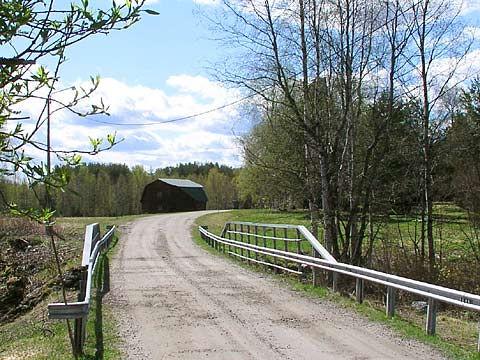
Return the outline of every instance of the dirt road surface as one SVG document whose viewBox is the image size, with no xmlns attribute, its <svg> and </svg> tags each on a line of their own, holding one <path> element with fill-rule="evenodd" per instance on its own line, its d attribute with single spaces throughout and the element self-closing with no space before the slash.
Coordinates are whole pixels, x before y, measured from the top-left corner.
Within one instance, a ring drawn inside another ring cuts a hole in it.
<svg viewBox="0 0 480 360">
<path fill-rule="evenodd" d="M 290 289 L 267 274 L 263 274 L 245 269 L 226 259 L 213 255 L 198 247 L 191 239 L 190 230 L 195 218 L 205 212 L 194 212 L 153 216 L 136 221 L 125 228 L 120 243 L 120 250 L 114 259 L 112 270 L 112 289 L 108 297 L 119 323 L 121 335 L 125 338 L 124 350 L 125 358 L 132 359 L 306 359 L 442 359 L 440 355 L 426 346 L 413 341 L 402 339 L 381 325 L 371 323 L 350 311 L 324 299 L 313 299 Z"/>
</svg>

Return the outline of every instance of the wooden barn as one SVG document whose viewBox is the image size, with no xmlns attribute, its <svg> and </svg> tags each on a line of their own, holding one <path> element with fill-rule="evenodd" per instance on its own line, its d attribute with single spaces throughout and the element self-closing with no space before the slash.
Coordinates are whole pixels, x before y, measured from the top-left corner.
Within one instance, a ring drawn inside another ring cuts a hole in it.
<svg viewBox="0 0 480 360">
<path fill-rule="evenodd" d="M 158 179 L 145 186 L 141 197 L 142 211 L 146 213 L 172 212 L 181 211 L 193 211 L 206 209 L 206 203 L 208 200 L 202 185 L 196 183 L 192 181 L 183 179 Z"/>
</svg>

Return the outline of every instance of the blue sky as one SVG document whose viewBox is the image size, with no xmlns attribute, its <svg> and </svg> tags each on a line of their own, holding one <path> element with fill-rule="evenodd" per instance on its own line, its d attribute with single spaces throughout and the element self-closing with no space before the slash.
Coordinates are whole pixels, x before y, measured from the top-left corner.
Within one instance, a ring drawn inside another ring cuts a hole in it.
<svg viewBox="0 0 480 360">
<path fill-rule="evenodd" d="M 169 124 L 138 126 L 120 125 L 131 123 L 152 123 L 202 113 L 234 101 L 242 95 L 238 90 L 228 89 L 212 77 L 208 67 L 223 56 L 222 50 L 218 48 L 218 43 L 209 39 L 212 35 L 205 20 L 197 14 L 201 10 L 208 9 L 210 1 L 204 0 L 199 3 L 192 0 L 150 0 L 145 8 L 160 12 L 155 16 L 143 13 L 142 20 L 128 29 L 90 38 L 70 48 L 66 54 L 68 61 L 62 66 L 61 81 L 63 87 L 85 83 L 91 75 L 101 75 L 100 86 L 88 103 L 100 102 L 100 97 L 109 107 L 110 116 L 99 115 L 94 117 L 78 118 L 66 113 L 57 113 L 52 118 L 52 144 L 57 149 L 88 149 L 88 137 L 104 137 L 110 133 L 117 132 L 117 138 L 124 140 L 111 150 L 92 157 L 84 156 L 85 161 L 125 163 L 130 166 L 141 165 L 148 169 L 173 165 L 182 162 L 205 162 L 210 161 L 236 166 L 242 165 L 241 153 L 237 139 L 250 127 L 243 122 L 234 106 L 190 119 Z M 27 112 L 34 114 L 40 104 L 34 105 Z M 91 6 L 104 5 L 102 0 Z M 40 140 L 45 136 L 44 132 L 39 133 Z M 33 154 L 42 159 L 42 153 Z M 103 122 L 121 124 L 108 125 Z"/>
<path fill-rule="evenodd" d="M 81 84 L 88 80 L 89 76 L 99 74 L 102 79 L 100 87 L 91 100 L 95 102 L 102 98 L 110 107 L 111 117 L 77 118 L 65 113 L 58 113 L 52 118 L 53 144 L 58 149 L 86 149 L 89 137 L 102 137 L 115 131 L 124 141 L 111 150 L 86 160 L 91 161 L 125 163 L 130 166 L 142 165 L 148 169 L 172 165 L 182 162 L 196 161 L 201 162 L 213 161 L 237 167 L 242 164 L 241 151 L 238 145 L 238 137 L 248 131 L 250 123 L 240 115 L 239 110 L 234 106 L 176 123 L 139 126 L 127 126 L 121 124 L 134 123 L 148 123 L 177 118 L 204 112 L 234 101 L 242 97 L 240 90 L 230 89 L 215 80 L 210 65 L 229 55 L 217 41 L 209 40 L 219 34 L 210 32 L 208 22 L 198 15 L 198 11 L 208 11 L 218 5 L 216 0 L 150 0 L 146 7 L 158 11 L 161 15 L 153 16 L 144 14 L 141 21 L 129 29 L 96 36 L 74 46 L 66 54 L 69 61 L 64 65 L 61 76 L 62 85 Z M 465 0 L 464 5 L 465 19 L 477 26 L 480 15 L 480 0 Z M 91 6 L 108 6 L 109 1 L 99 0 Z M 37 105 L 31 104 L 29 111 L 34 114 Z M 480 28 L 475 26 L 476 37 L 480 39 Z M 105 125 L 104 121 L 122 125 Z M 478 63 L 478 56 L 472 60 Z M 33 154 L 43 158 L 43 154 Z"/>
<path fill-rule="evenodd" d="M 206 22 L 196 13 L 203 7 L 190 0 L 164 0 L 148 4 L 144 7 L 160 12 L 157 16 L 143 14 L 142 20 L 129 29 L 115 32 L 90 39 L 69 50 L 70 58 L 75 60 L 70 62 L 64 69 L 63 78 L 72 81 L 85 74 L 98 73 L 105 77 L 110 77 L 127 82 L 132 85 L 141 84 L 148 87 L 156 87 L 165 83 L 169 76 L 173 74 L 183 74 L 208 76 L 205 68 L 209 61 L 219 55 L 218 44 L 208 39 L 213 35 L 209 31 Z"/>
</svg>

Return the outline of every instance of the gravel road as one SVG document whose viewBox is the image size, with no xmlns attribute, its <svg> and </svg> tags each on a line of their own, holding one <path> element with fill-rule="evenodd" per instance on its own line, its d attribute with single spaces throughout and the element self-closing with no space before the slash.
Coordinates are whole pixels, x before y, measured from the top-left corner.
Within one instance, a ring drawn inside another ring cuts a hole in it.
<svg viewBox="0 0 480 360">
<path fill-rule="evenodd" d="M 245 269 L 226 259 L 210 254 L 193 243 L 190 232 L 194 219 L 206 212 L 157 215 L 138 220 L 124 228 L 119 251 L 113 260 L 111 290 L 108 301 L 113 307 L 120 326 L 120 333 L 125 339 L 123 350 L 126 359 L 363 359 L 442 359 L 442 356 L 423 344 L 400 338 L 382 325 L 371 323 L 350 311 L 342 308 L 327 300 L 311 298 L 288 288 L 270 276 Z"/>
</svg>

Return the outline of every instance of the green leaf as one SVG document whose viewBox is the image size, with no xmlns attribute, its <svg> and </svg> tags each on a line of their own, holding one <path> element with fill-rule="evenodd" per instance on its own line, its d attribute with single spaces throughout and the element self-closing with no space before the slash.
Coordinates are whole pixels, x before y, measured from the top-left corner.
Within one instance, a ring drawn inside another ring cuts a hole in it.
<svg viewBox="0 0 480 360">
<path fill-rule="evenodd" d="M 114 145 L 116 140 L 116 133 L 112 134 L 108 134 L 107 137 L 107 141 L 108 141 L 110 145 Z"/>
<path fill-rule="evenodd" d="M 160 15 L 160 13 L 156 11 L 149 9 L 145 9 L 144 11 L 149 14 L 152 15 Z"/>
</svg>

